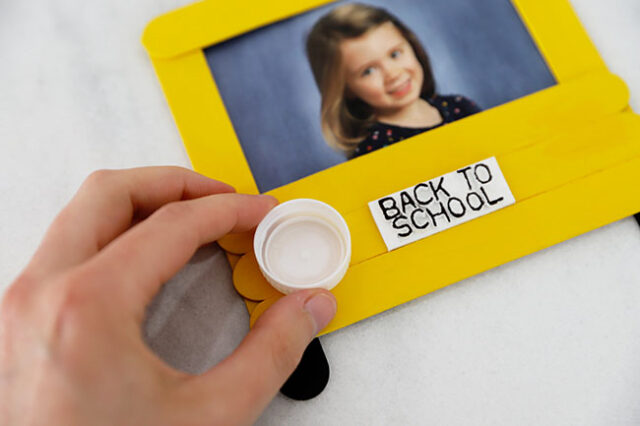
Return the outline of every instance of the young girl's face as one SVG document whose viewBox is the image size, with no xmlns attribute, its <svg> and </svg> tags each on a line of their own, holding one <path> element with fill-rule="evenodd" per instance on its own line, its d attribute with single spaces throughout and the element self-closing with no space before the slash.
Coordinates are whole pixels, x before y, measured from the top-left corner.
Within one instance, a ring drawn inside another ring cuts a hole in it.
<svg viewBox="0 0 640 426">
<path fill-rule="evenodd" d="M 409 43 L 390 21 L 366 32 L 362 36 L 344 40 L 340 43 L 340 47 L 348 92 L 365 102 L 372 107 L 377 115 L 391 114 L 396 113 L 418 100 L 421 92 L 424 76 L 422 67 Z"/>
</svg>

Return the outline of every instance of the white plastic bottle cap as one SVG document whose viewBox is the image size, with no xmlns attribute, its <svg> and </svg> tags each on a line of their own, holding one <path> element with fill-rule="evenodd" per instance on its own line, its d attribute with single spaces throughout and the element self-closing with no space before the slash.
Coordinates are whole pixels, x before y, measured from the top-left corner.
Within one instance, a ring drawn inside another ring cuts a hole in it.
<svg viewBox="0 0 640 426">
<path fill-rule="evenodd" d="M 312 288 L 332 289 L 342 279 L 348 268 L 351 256 L 351 243 L 350 234 L 346 223 L 340 214 L 328 204 L 312 199 L 296 199 L 279 204 L 267 214 L 257 228 L 254 239 L 254 250 L 260 270 L 271 285 L 283 293 L 290 293 L 297 290 Z"/>
</svg>

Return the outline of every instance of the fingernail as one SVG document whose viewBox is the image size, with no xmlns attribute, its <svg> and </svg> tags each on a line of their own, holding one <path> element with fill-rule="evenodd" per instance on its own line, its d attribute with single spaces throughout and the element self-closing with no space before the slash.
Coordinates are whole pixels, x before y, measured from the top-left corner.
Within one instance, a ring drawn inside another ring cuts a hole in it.
<svg viewBox="0 0 640 426">
<path fill-rule="evenodd" d="M 321 292 L 316 294 L 306 301 L 304 305 L 305 310 L 309 312 L 315 323 L 315 331 L 314 335 L 321 331 L 333 318 L 335 316 L 337 307 L 335 299 L 333 296 Z"/>
</svg>

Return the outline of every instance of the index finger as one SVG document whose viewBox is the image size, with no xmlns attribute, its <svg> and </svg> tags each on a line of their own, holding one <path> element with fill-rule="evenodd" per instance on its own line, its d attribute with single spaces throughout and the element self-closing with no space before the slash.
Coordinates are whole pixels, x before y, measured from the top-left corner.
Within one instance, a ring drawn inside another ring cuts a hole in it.
<svg viewBox="0 0 640 426">
<path fill-rule="evenodd" d="M 86 266 L 86 272 L 92 284 L 111 292 L 116 292 L 133 311 L 136 318 L 141 319 L 145 307 L 162 284 L 170 279 L 193 255 L 200 246 L 213 241 L 231 232 L 243 232 L 254 228 L 270 209 L 277 205 L 277 200 L 269 195 L 220 194 L 192 200 L 168 204 L 154 213 L 150 217 L 122 235 L 92 259 Z"/>
<path fill-rule="evenodd" d="M 33 273 L 50 275 L 81 263 L 95 254 L 128 228 L 136 217 L 144 217 L 163 205 L 173 201 L 196 198 L 217 193 L 226 193 L 235 191 L 231 186 L 208 178 L 190 170 L 178 167 L 147 167 L 124 170 L 104 170 L 95 172 L 86 180 L 73 198 L 54 220 L 28 267 Z"/>
</svg>

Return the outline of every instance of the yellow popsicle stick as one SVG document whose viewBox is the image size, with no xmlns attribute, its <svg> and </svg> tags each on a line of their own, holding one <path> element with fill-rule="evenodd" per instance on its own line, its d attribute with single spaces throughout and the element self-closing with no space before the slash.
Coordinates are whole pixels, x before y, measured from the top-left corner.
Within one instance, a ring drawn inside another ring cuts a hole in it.
<svg viewBox="0 0 640 426">
<path fill-rule="evenodd" d="M 559 84 L 329 169 L 271 191 L 281 201 L 308 196 L 329 203 L 346 216 L 353 233 L 353 265 L 342 283 L 333 292 L 339 300 L 339 314 L 323 332 L 332 331 L 484 270 L 564 240 L 640 210 L 639 192 L 624 191 L 640 177 L 638 120 L 628 108 L 628 92 L 622 81 L 609 73 L 566 0 L 512 0 L 513 4 Z M 280 0 L 273 2 L 250 1 L 241 3 L 207 0 L 159 17 L 147 26 L 143 39 L 170 106 L 195 171 L 232 184 L 238 192 L 255 193 L 259 192 L 201 49 L 243 33 L 330 2 L 315 0 Z M 496 156 L 518 202 L 514 205 L 388 253 L 366 209 L 367 202 L 490 156 Z M 263 279 L 257 287 L 245 292 L 255 298 L 268 297 L 258 305 L 247 301 L 248 309 L 254 308 L 252 322 L 280 296 L 269 296 Z M 232 236 L 219 242 L 224 249 L 237 254 L 251 251 L 251 234 Z M 258 271 L 249 261 L 237 273 L 247 278 Z M 589 215 L 577 214 L 587 206 L 591 209 Z"/>
</svg>

